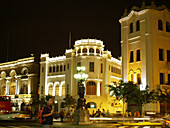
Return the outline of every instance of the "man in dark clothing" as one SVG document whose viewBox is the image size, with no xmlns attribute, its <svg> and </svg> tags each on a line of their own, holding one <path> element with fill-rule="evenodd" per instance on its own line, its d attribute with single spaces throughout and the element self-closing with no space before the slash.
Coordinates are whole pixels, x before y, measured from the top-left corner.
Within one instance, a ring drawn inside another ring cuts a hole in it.
<svg viewBox="0 0 170 128">
<path fill-rule="evenodd" d="M 42 124 L 42 128 L 52 128 L 53 122 L 53 112 L 52 107 L 53 101 L 52 97 L 47 97 L 47 104 L 44 108 L 42 113 L 43 117 L 43 121 L 44 120 Z"/>
</svg>

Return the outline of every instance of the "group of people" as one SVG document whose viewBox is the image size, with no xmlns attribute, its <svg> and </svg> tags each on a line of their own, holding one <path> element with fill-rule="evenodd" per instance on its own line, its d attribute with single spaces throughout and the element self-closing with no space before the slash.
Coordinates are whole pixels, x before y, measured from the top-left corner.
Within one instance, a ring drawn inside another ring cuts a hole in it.
<svg viewBox="0 0 170 128">
<path fill-rule="evenodd" d="M 109 110 L 107 110 L 107 113 L 103 108 L 101 113 L 100 109 L 99 108 L 96 112 L 93 110 L 91 115 L 89 116 L 94 117 L 102 117 L 100 116 L 104 117 L 108 117 L 109 115 Z"/>
<path fill-rule="evenodd" d="M 73 111 L 71 110 L 70 109 L 67 113 L 66 110 L 61 110 L 60 114 L 57 110 L 57 112 L 55 112 L 54 117 L 56 119 L 60 118 L 62 123 L 63 121 L 63 119 L 67 117 L 71 120 L 69 121 L 72 121 L 73 115 Z"/>
</svg>

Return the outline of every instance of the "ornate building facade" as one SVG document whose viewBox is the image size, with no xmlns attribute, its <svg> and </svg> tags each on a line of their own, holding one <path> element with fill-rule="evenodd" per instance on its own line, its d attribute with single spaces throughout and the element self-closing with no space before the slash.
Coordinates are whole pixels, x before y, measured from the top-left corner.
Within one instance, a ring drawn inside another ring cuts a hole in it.
<svg viewBox="0 0 170 128">
<path fill-rule="evenodd" d="M 77 99 L 78 97 L 78 87 L 77 82 L 74 77 L 77 72 L 76 68 L 79 66 L 85 66 L 86 68 L 85 73 L 89 76 L 85 84 L 85 94 L 86 102 L 88 105 L 90 113 L 92 110 L 103 109 L 108 110 L 112 113 L 116 113 L 116 111 L 122 111 L 122 103 L 115 100 L 115 98 L 111 98 L 107 88 L 105 86 L 114 82 L 118 82 L 121 78 L 121 60 L 113 58 L 110 51 L 105 51 L 103 43 L 101 40 L 91 39 L 84 39 L 75 41 L 74 49 L 70 49 L 66 51 L 64 56 L 54 57 L 50 58 L 48 54 L 42 54 L 40 64 L 40 98 L 44 97 L 48 95 L 51 95 L 55 97 L 54 104 L 55 102 L 55 110 L 61 111 L 63 100 L 66 94 L 69 94 Z"/>
<path fill-rule="evenodd" d="M 151 6 L 146 6 L 144 1 L 141 7 L 134 6 L 129 14 L 126 9 L 123 16 L 120 20 L 121 26 L 121 46 L 122 54 L 121 52 L 122 58 L 122 77 L 124 82 L 131 81 L 140 85 L 141 89 L 144 89 L 146 85 L 149 85 L 150 89 L 158 89 L 156 88 L 166 89 L 170 87 L 170 11 L 165 5 L 157 7 L 152 0 Z M 159 104 L 151 104 L 147 106 L 147 111 L 154 111 L 159 112 L 163 111 L 163 107 Z"/>
<path fill-rule="evenodd" d="M 26 109 L 26 105 L 28 109 L 32 109 L 31 106 L 33 102 L 37 102 L 38 96 L 39 77 L 39 62 L 37 62 L 35 57 L 28 57 L 30 58 L 17 59 L 19 60 L 3 63 L 0 64 L 0 95 L 2 95 L 11 96 L 12 110 L 13 111 L 23 111 Z"/>
</svg>

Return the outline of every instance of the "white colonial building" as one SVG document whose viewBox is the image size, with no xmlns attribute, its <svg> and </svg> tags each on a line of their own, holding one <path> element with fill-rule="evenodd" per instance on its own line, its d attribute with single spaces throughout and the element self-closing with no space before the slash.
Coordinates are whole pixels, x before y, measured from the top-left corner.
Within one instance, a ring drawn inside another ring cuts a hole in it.
<svg viewBox="0 0 170 128">
<path fill-rule="evenodd" d="M 153 1 L 152 1 L 150 6 L 146 6 L 144 1 L 141 7 L 134 6 L 130 12 L 125 11 L 124 16 L 120 19 L 121 27 L 121 44 L 122 66 L 122 77 L 125 82 L 132 81 L 141 85 L 141 89 L 144 89 L 146 85 L 149 85 L 150 89 L 158 89 L 156 88 L 166 89 L 170 87 L 170 11 L 165 5 L 157 7 L 156 6 Z M 164 111 L 160 104 L 151 104 L 147 106 L 147 111 L 154 111 L 158 112 Z"/>
<path fill-rule="evenodd" d="M 115 98 L 111 98 L 107 88 L 105 86 L 114 82 L 118 82 L 121 78 L 121 60 L 113 58 L 110 51 L 105 51 L 103 43 L 101 40 L 93 39 L 84 39 L 75 41 L 74 49 L 66 50 L 65 56 L 54 57 L 50 58 L 48 54 L 42 54 L 40 64 L 40 98 L 49 95 L 55 96 L 55 110 L 60 111 L 62 106 L 63 99 L 67 93 L 73 96 L 77 99 L 78 97 L 78 87 L 77 82 L 73 75 L 77 73 L 76 66 L 85 66 L 86 68 L 85 73 L 89 76 L 85 84 L 85 90 L 86 88 L 85 94 L 86 102 L 88 105 L 90 111 L 99 109 L 103 109 L 108 110 L 112 113 L 116 113 L 116 111 L 122 111 L 122 103 L 118 101 L 117 102 Z"/>
<path fill-rule="evenodd" d="M 4 63 L 0 63 L 0 95 L 5 96 L 10 96 L 11 98 L 12 107 L 12 111 L 22 111 L 26 110 L 26 106 L 28 109 L 32 109 L 33 112 L 33 106 L 36 107 L 35 104 L 37 102 L 38 98 L 39 76 L 39 63 L 34 56 L 26 58 L 15 60 L 17 61 L 12 61 Z M 34 101 L 34 106 L 33 104 Z M 38 103 L 37 106 L 38 108 Z"/>
</svg>

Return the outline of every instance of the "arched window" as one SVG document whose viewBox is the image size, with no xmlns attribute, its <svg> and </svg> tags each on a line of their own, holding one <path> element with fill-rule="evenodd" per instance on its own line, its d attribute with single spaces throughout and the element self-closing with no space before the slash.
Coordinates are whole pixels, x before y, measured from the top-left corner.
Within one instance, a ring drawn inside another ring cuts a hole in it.
<svg viewBox="0 0 170 128">
<path fill-rule="evenodd" d="M 166 32 L 170 32 L 170 22 L 166 22 Z"/>
<path fill-rule="evenodd" d="M 163 24 L 162 20 L 158 20 L 158 30 L 164 31 L 163 30 Z"/>
<path fill-rule="evenodd" d="M 140 22 L 139 19 L 136 23 L 136 31 L 140 31 Z"/>
<path fill-rule="evenodd" d="M 98 53 L 99 55 L 100 51 L 97 47 L 96 52 L 97 53 Z"/>
<path fill-rule="evenodd" d="M 87 104 L 87 108 L 97 108 L 96 105 L 96 103 L 94 102 L 88 102 Z"/>
<path fill-rule="evenodd" d="M 48 95 L 51 95 L 52 97 L 53 91 L 53 86 L 51 85 L 49 85 L 49 89 L 47 90 L 49 90 Z"/>
<path fill-rule="evenodd" d="M 139 72 L 137 75 L 137 84 L 141 84 L 141 74 Z"/>
<path fill-rule="evenodd" d="M 62 96 L 65 96 L 65 84 L 63 84 L 62 87 Z"/>
<path fill-rule="evenodd" d="M 10 85 L 9 91 L 9 95 L 15 95 L 16 85 Z"/>
<path fill-rule="evenodd" d="M 58 96 L 59 96 L 59 85 L 57 84 L 55 88 L 55 95 Z"/>
<path fill-rule="evenodd" d="M 79 50 L 76 52 L 81 53 L 81 49 L 77 49 Z"/>
<path fill-rule="evenodd" d="M 94 49 L 92 48 L 90 48 L 89 51 L 89 53 L 94 53 Z"/>
<path fill-rule="evenodd" d="M 86 86 L 86 95 L 96 95 L 96 83 L 92 81 L 89 81 Z"/>
<path fill-rule="evenodd" d="M 27 83 L 23 82 L 25 83 L 22 83 L 20 91 L 20 94 L 28 94 L 28 88 Z"/>
<path fill-rule="evenodd" d="M 84 48 L 83 51 L 83 53 L 87 53 L 87 48 Z"/>
<path fill-rule="evenodd" d="M 3 94 L 1 95 L 6 95 L 6 86 L 4 86 L 3 89 Z"/>
<path fill-rule="evenodd" d="M 130 26 L 130 33 L 133 33 L 133 23 L 131 21 Z"/>
</svg>

